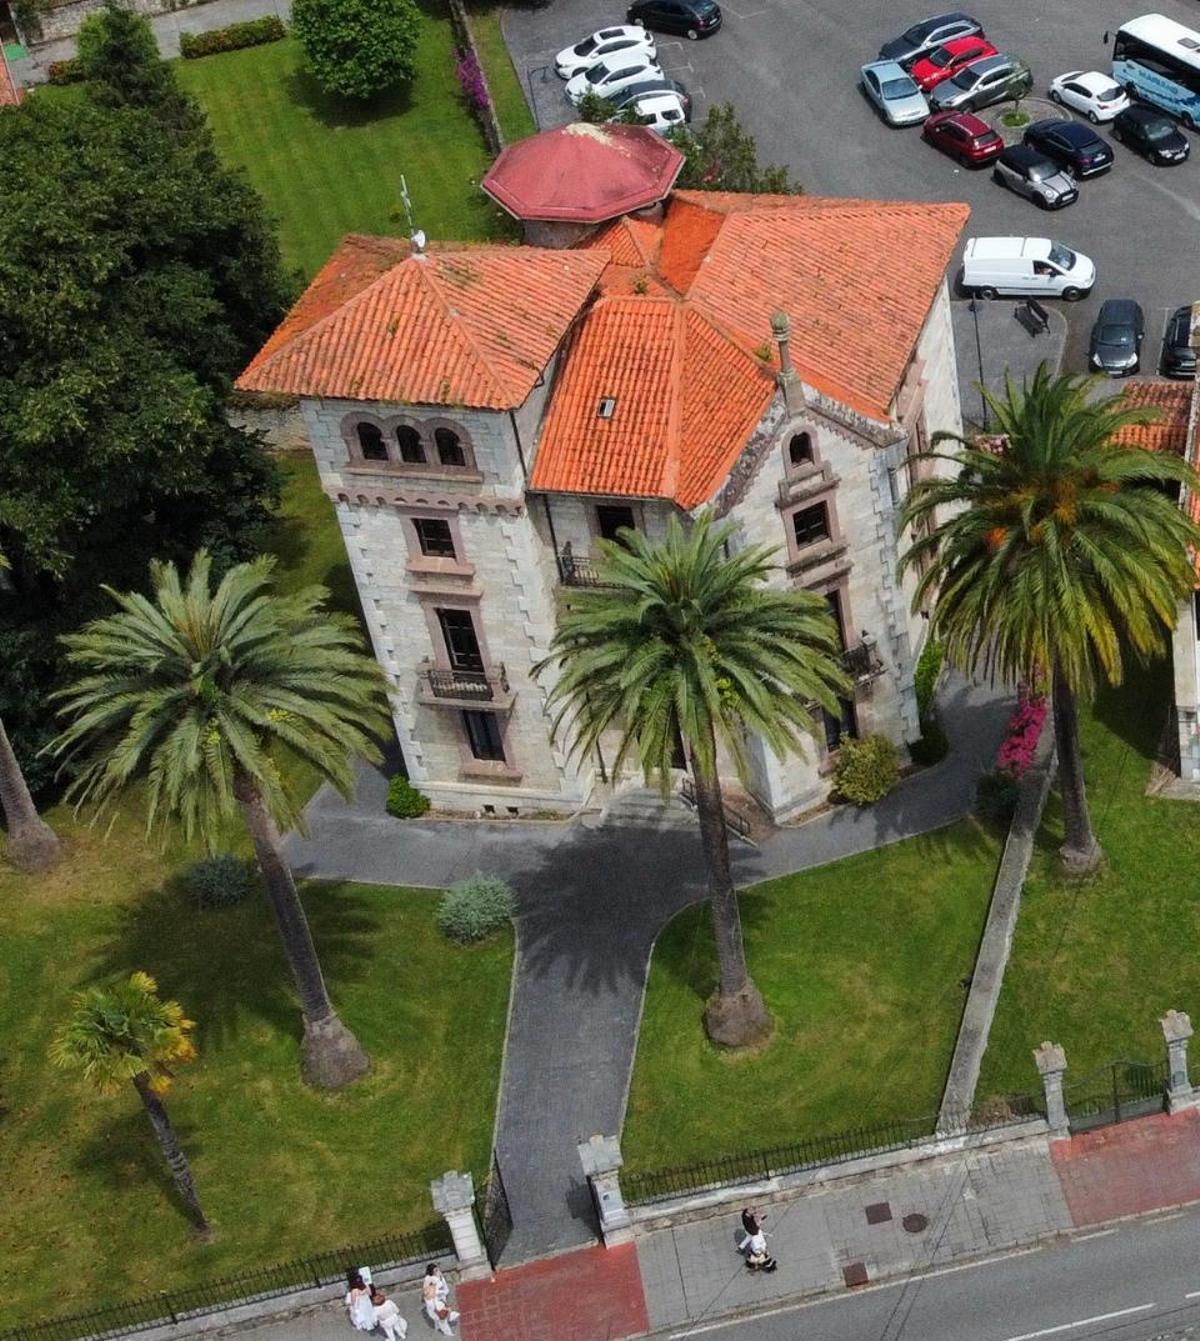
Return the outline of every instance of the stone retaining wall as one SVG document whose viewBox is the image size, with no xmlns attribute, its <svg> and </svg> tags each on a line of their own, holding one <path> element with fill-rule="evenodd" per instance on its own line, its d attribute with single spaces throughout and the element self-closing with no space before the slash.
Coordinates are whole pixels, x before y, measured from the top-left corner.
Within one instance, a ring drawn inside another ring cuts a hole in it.
<svg viewBox="0 0 1200 1341">
<path fill-rule="evenodd" d="M 24 33 L 29 46 L 34 48 L 43 43 L 64 39 L 75 35 L 86 17 L 95 10 L 102 8 L 104 0 L 69 0 L 69 3 L 48 7 L 40 12 L 40 34 Z M 137 12 L 150 16 L 171 12 L 205 3 L 205 0 L 146 0 L 126 0 L 130 7 Z"/>
</svg>

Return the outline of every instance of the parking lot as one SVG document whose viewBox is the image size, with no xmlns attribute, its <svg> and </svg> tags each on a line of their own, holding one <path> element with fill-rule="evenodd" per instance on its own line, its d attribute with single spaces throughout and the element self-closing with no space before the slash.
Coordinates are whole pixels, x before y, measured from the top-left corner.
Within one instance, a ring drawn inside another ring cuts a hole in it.
<svg viewBox="0 0 1200 1341">
<path fill-rule="evenodd" d="M 814 194 L 895 199 L 962 200 L 972 208 L 967 234 L 1047 234 L 1090 256 L 1097 265 L 1098 281 L 1089 299 L 1059 307 L 1071 326 L 1063 368 L 1084 370 L 1088 332 L 1100 303 L 1107 297 L 1135 297 L 1145 308 L 1147 332 L 1142 374 L 1155 373 L 1163 324 L 1170 309 L 1200 296 L 1200 143 L 1182 166 L 1155 168 L 1119 145 L 1111 172 L 1080 184 L 1080 200 L 1058 213 L 1046 213 L 992 182 L 990 170 L 967 172 L 921 140 L 919 129 L 893 130 L 881 122 L 858 89 L 858 68 L 912 22 L 953 5 L 913 0 L 900 7 L 877 0 L 721 0 L 725 26 L 711 38 L 694 43 L 663 35 L 659 41 L 660 65 L 694 94 L 696 122 L 710 103 L 731 101 L 758 143 L 760 160 L 787 163 L 806 190 Z M 1103 35 L 1138 14 L 1154 10 L 1200 30 L 1200 7 L 1191 0 L 1071 0 L 982 0 L 962 6 L 978 18 L 996 47 L 1026 60 L 1034 70 L 1034 93 L 1044 97 L 1049 79 L 1071 68 L 1109 69 L 1111 43 Z M 602 24 L 625 21 L 622 5 L 597 5 L 594 0 L 555 0 L 545 9 L 509 11 L 504 30 L 543 127 L 573 119 L 552 65 L 554 53 Z"/>
</svg>

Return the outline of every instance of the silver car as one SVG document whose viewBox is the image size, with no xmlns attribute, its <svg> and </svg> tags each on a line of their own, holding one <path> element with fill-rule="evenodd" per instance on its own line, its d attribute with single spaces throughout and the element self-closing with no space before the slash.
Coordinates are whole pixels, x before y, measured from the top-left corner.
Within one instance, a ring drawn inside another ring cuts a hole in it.
<svg viewBox="0 0 1200 1341">
<path fill-rule="evenodd" d="M 1032 73 L 1022 61 L 1005 55 L 998 55 L 971 62 L 951 78 L 941 82 L 931 91 L 930 100 L 937 110 L 975 111 L 1001 101 L 1025 97 L 1032 84 Z"/>
<path fill-rule="evenodd" d="M 876 61 L 863 66 L 860 73 L 862 87 L 866 95 L 890 125 L 899 126 L 922 123 L 929 114 L 929 107 L 925 97 L 913 79 L 896 61 Z"/>
<path fill-rule="evenodd" d="M 1078 188 L 1072 175 L 1039 152 L 1024 145 L 1015 145 L 1006 149 L 995 162 L 993 169 L 993 179 L 1018 194 L 1025 196 L 1043 209 L 1057 209 L 1073 203 L 1078 197 Z"/>
</svg>

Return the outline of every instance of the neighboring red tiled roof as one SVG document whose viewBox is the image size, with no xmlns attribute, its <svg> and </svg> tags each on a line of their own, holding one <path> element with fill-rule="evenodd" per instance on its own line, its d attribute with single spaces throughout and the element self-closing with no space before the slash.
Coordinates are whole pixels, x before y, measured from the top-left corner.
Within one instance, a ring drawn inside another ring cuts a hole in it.
<svg viewBox="0 0 1200 1341">
<path fill-rule="evenodd" d="M 774 395 L 774 377 L 694 305 L 669 297 L 605 297 L 596 302 L 573 341 L 557 382 L 531 481 L 533 489 L 613 495 L 672 498 L 687 509 L 709 497 L 714 482 L 723 479 Z M 602 396 L 616 400 L 612 417 L 602 418 L 598 411 Z"/>
<path fill-rule="evenodd" d="M 1192 389 L 1191 383 L 1165 380 L 1129 383 L 1121 392 L 1120 399 L 1123 408 L 1138 408 L 1153 407 L 1159 410 L 1159 416 L 1153 423 L 1127 427 L 1117 437 L 1117 441 L 1158 451 L 1169 451 L 1182 456 L 1186 448 Z"/>
<path fill-rule="evenodd" d="M 608 251 L 613 265 L 622 266 L 645 267 L 652 263 L 661 235 L 659 222 L 624 216 L 604 226 L 582 244 L 584 249 L 600 249 Z"/>
<path fill-rule="evenodd" d="M 597 125 L 577 121 L 524 139 L 505 148 L 482 180 L 482 188 L 510 213 L 521 220 L 600 222 L 652 204 L 667 196 L 684 161 L 682 152 L 646 127 L 619 124 Z"/>
<path fill-rule="evenodd" d="M 411 255 L 408 244 L 398 239 L 351 237 L 345 240 L 235 385 L 241 390 L 417 404 L 448 404 L 506 410 L 522 405 L 600 277 L 608 254 L 503 246 L 432 250 L 421 256 Z"/>
<path fill-rule="evenodd" d="M 6 56 L 0 46 L 0 106 L 15 106 L 20 104 L 24 96 L 24 90 L 15 83 Z"/>
</svg>

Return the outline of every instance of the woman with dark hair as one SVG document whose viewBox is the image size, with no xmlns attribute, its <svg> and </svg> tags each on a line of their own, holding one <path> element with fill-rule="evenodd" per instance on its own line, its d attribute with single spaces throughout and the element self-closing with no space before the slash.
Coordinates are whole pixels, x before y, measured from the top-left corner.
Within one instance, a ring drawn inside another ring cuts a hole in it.
<svg viewBox="0 0 1200 1341">
<path fill-rule="evenodd" d="M 453 1335 L 452 1329 L 460 1314 L 449 1306 L 449 1287 L 437 1263 L 430 1263 L 426 1270 L 422 1285 L 422 1301 L 427 1316 L 433 1324 L 436 1331 L 444 1335 Z"/>
<path fill-rule="evenodd" d="M 347 1274 L 348 1292 L 345 1298 L 349 1319 L 355 1329 L 364 1332 L 374 1331 L 376 1323 L 376 1311 L 371 1299 L 371 1294 L 363 1279 L 361 1272 L 357 1270 L 349 1270 Z"/>
</svg>

